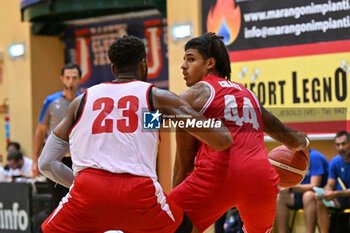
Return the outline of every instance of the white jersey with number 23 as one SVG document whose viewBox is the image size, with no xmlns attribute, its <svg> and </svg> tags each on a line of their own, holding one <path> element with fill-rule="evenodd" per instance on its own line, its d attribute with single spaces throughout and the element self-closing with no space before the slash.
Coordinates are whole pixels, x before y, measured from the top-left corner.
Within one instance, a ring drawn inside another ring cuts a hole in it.
<svg viewBox="0 0 350 233">
<path fill-rule="evenodd" d="M 73 168 L 75 176 L 80 171 L 86 168 L 92 168 L 105 170 L 114 173 L 127 173 L 139 176 L 145 176 L 153 179 L 157 179 L 156 168 L 156 160 L 159 140 L 158 131 L 151 130 L 147 131 L 143 130 L 143 111 L 150 111 L 148 99 L 149 91 L 152 84 L 140 81 L 134 81 L 126 83 L 103 83 L 87 89 L 85 103 L 80 117 L 72 129 L 69 136 L 70 149 L 73 163 Z"/>
</svg>

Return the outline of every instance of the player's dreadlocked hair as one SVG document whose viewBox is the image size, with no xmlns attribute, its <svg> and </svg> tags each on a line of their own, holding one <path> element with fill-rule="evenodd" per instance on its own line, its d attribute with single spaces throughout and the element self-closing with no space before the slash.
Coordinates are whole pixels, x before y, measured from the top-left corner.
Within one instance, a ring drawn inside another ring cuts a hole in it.
<svg viewBox="0 0 350 233">
<path fill-rule="evenodd" d="M 142 59 L 146 58 L 145 46 L 142 40 L 134 36 L 126 36 L 117 39 L 110 47 L 108 51 L 108 56 L 112 64 L 117 68 L 119 72 L 123 71 L 127 71 L 134 68 L 136 69 L 137 65 L 142 61 Z"/>
<path fill-rule="evenodd" d="M 231 69 L 229 56 L 226 48 L 222 40 L 225 37 L 219 36 L 212 32 L 208 32 L 199 37 L 194 38 L 188 41 L 185 46 L 185 51 L 190 48 L 199 50 L 198 51 L 203 57 L 205 59 L 212 57 L 216 59 L 216 70 L 219 74 L 219 76 L 230 80 L 231 73 Z"/>
</svg>

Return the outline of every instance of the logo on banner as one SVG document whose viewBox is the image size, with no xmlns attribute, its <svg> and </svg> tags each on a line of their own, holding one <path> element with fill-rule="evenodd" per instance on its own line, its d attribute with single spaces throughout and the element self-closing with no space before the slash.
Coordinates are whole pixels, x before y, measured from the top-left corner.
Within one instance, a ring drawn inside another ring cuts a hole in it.
<svg viewBox="0 0 350 233">
<path fill-rule="evenodd" d="M 162 61 L 161 47 L 160 38 L 162 31 L 160 26 L 161 24 L 161 20 L 151 20 L 149 21 L 145 21 L 145 37 L 147 38 L 148 42 L 148 74 L 147 78 L 152 79 L 157 78 L 163 66 Z"/>
<path fill-rule="evenodd" d="M 224 44 L 227 46 L 231 44 L 235 41 L 238 36 L 240 30 L 241 24 L 241 11 L 239 6 L 235 7 L 234 0 L 218 0 L 215 6 L 210 8 L 207 18 L 207 32 L 214 32 L 219 35 L 224 36 Z"/>
<path fill-rule="evenodd" d="M 158 109 L 156 112 L 144 112 L 143 124 L 144 128 L 145 129 L 160 129 L 160 127 L 161 117 L 160 119 L 161 114 Z"/>
<path fill-rule="evenodd" d="M 86 37 L 89 33 L 89 29 L 82 29 L 80 30 L 76 30 L 75 33 L 77 37 L 76 40 L 76 57 L 77 63 L 80 67 L 82 72 L 81 77 L 81 84 L 83 84 L 90 78 L 91 74 L 90 53 L 90 39 Z"/>
<path fill-rule="evenodd" d="M 3 204 L 4 203 L 0 202 L 0 217 L 1 215 L 0 222 L 0 229 L 7 230 L 17 230 L 24 231 L 28 229 L 29 225 L 29 218 L 28 213 L 24 210 L 19 210 L 19 203 L 17 202 L 13 202 L 12 205 L 12 209 L 5 209 L 3 208 Z"/>
</svg>

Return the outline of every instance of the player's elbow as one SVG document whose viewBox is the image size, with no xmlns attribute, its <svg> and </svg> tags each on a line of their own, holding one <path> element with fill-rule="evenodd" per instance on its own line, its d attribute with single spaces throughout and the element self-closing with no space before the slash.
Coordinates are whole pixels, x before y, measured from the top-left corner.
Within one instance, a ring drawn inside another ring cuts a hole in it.
<svg viewBox="0 0 350 233">
<path fill-rule="evenodd" d="M 225 150 L 229 148 L 233 145 L 233 139 L 231 133 L 227 133 L 223 136 L 225 137 L 220 137 L 215 144 L 211 145 L 211 146 L 214 150 L 221 151 Z"/>
<path fill-rule="evenodd" d="M 38 168 L 40 172 L 41 173 L 45 175 L 50 169 L 51 164 L 46 160 L 45 161 L 44 156 L 40 156 L 38 159 Z"/>
</svg>

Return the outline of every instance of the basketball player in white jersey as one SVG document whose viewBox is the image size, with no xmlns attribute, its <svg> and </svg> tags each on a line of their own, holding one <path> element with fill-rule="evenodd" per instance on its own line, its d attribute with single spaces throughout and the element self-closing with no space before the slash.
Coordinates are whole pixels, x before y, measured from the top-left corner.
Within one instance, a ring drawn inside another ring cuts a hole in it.
<svg viewBox="0 0 350 233">
<path fill-rule="evenodd" d="M 187 221 L 181 208 L 167 200 L 157 179 L 156 168 L 156 160 L 158 145 L 158 130 L 146 131 L 143 127 L 143 111 L 159 111 L 166 114 L 190 116 L 197 120 L 202 121 L 206 119 L 191 108 L 189 104 L 173 93 L 155 87 L 151 84 L 144 82 L 147 75 L 147 68 L 145 48 L 141 40 L 132 36 L 127 36 L 119 39 L 111 45 L 108 55 L 112 65 L 112 71 L 116 79 L 110 83 L 103 83 L 87 89 L 86 93 L 76 98 L 69 107 L 65 117 L 50 136 L 40 157 L 39 164 L 40 171 L 46 176 L 58 183 L 70 188 L 70 192 L 62 200 L 57 208 L 42 225 L 43 232 L 104 232 L 108 230 L 121 230 L 126 233 L 165 232 L 191 232 L 192 224 Z M 232 145 L 232 138 L 226 126 L 219 128 L 189 131 L 190 134 L 217 150 L 224 150 Z M 61 159 L 70 148 L 73 162 L 73 171 L 61 163 Z"/>
</svg>

